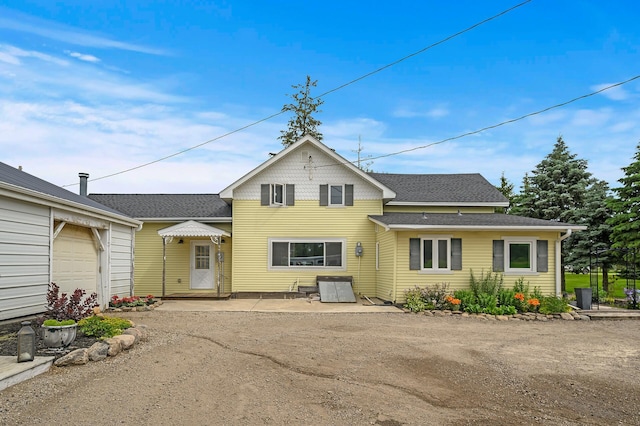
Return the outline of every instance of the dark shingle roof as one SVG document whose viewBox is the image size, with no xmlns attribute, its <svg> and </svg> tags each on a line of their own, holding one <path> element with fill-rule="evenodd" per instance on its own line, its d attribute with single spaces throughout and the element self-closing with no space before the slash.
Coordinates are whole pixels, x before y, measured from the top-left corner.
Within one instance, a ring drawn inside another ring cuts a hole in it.
<svg viewBox="0 0 640 426">
<path fill-rule="evenodd" d="M 395 191 L 397 195 L 393 202 L 452 203 L 505 203 L 509 201 L 480 174 L 400 174 L 370 173 L 370 176 Z"/>
<path fill-rule="evenodd" d="M 0 162 L 0 181 L 12 185 L 61 199 L 63 201 L 78 203 L 90 207 L 121 216 L 123 216 L 123 213 L 108 206 L 101 204 L 96 201 L 64 189 L 56 185 L 36 177 L 18 169 L 12 167 L 4 163 Z"/>
<path fill-rule="evenodd" d="M 90 198 L 111 207 L 135 218 L 231 218 L 231 207 L 216 194 L 89 194 Z"/>
<path fill-rule="evenodd" d="M 413 227 L 449 227 L 453 228 L 460 227 L 477 227 L 490 228 L 519 227 L 540 228 L 579 229 L 584 228 L 578 226 L 560 222 L 544 220 L 512 215 L 493 213 L 466 213 L 462 214 L 450 213 L 424 213 L 401 213 L 389 213 L 382 215 L 371 215 L 369 218 L 385 225 L 392 227 L 396 226 Z"/>
</svg>

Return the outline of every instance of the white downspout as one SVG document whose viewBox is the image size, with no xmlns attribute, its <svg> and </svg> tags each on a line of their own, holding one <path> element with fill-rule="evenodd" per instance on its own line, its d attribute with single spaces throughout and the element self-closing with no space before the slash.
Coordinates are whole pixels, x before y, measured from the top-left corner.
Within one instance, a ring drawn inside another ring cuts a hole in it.
<svg viewBox="0 0 640 426">
<path fill-rule="evenodd" d="M 564 235 L 560 236 L 556 241 L 555 248 L 555 261 L 556 269 L 555 267 L 556 273 L 555 281 L 556 287 L 556 296 L 561 296 L 561 278 L 562 269 L 561 271 L 562 266 L 561 261 L 561 243 L 565 240 L 570 237 L 573 229 L 569 228 Z"/>
</svg>

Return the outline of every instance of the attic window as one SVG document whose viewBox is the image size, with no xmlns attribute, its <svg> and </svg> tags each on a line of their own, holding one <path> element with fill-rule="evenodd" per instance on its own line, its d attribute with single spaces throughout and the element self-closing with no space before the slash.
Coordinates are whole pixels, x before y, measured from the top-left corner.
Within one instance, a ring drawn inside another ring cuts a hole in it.
<svg viewBox="0 0 640 426">
<path fill-rule="evenodd" d="M 270 205 L 283 205 L 284 203 L 284 185 L 280 184 L 272 184 L 271 187 L 271 198 L 270 196 L 271 201 Z"/>
</svg>

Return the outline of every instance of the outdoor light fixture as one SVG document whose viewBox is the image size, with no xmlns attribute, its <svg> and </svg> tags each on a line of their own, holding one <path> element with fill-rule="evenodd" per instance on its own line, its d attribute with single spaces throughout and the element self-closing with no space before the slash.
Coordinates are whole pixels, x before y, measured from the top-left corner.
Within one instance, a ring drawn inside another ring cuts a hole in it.
<svg viewBox="0 0 640 426">
<path fill-rule="evenodd" d="M 31 326 L 30 321 L 25 321 L 21 323 L 22 327 L 17 334 L 17 362 L 33 361 L 35 356 L 35 332 Z"/>
<path fill-rule="evenodd" d="M 426 212 L 423 212 L 422 215 L 422 219 L 425 220 L 427 219 L 427 215 Z"/>
<path fill-rule="evenodd" d="M 184 244 L 184 240 L 183 239 L 179 239 L 178 244 Z"/>
</svg>

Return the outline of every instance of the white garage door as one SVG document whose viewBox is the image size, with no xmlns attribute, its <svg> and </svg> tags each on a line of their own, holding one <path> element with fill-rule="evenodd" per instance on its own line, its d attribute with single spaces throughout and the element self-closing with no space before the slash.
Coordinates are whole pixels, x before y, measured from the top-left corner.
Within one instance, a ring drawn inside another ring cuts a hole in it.
<svg viewBox="0 0 640 426">
<path fill-rule="evenodd" d="M 53 280 L 60 288 L 61 292 L 71 293 L 77 288 L 85 289 L 89 293 L 97 291 L 98 269 L 98 251 L 95 245 L 91 229 L 72 225 L 66 224 L 54 241 L 53 258 Z"/>
</svg>

